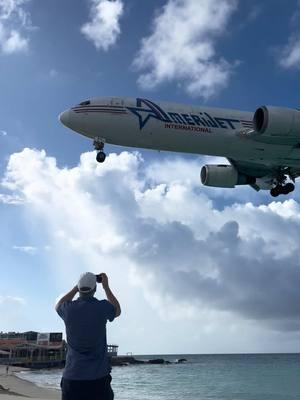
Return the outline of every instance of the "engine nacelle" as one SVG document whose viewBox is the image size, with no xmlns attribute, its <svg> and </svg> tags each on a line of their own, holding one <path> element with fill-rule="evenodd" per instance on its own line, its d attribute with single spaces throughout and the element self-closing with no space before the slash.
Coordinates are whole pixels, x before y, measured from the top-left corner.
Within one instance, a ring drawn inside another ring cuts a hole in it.
<svg viewBox="0 0 300 400">
<path fill-rule="evenodd" d="M 233 188 L 237 185 L 242 185 L 251 184 L 255 183 L 256 179 L 254 177 L 250 177 L 242 174 L 239 174 L 237 170 L 231 165 L 204 165 L 201 170 L 200 177 L 201 175 L 201 181 L 203 185 L 207 186 L 227 188 Z"/>
<path fill-rule="evenodd" d="M 262 106 L 257 109 L 254 115 L 253 122 L 255 132 L 261 135 L 268 136 L 274 136 L 278 137 L 283 136 L 296 137 L 300 137 L 300 111 L 295 109 L 283 108 L 278 107 Z"/>
</svg>

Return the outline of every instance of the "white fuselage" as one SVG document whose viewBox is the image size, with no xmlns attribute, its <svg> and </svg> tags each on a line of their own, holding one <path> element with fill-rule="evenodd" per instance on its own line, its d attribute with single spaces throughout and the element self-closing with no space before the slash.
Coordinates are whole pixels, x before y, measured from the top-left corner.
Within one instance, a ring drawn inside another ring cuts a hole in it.
<svg viewBox="0 0 300 400">
<path fill-rule="evenodd" d="M 251 162 L 264 162 L 264 164 L 279 164 L 288 159 L 292 147 L 286 143 L 270 143 L 254 138 L 247 134 L 253 127 L 253 113 L 233 110 L 167 103 L 154 103 L 149 100 L 138 98 L 106 97 L 92 99 L 68 110 L 61 114 L 60 118 L 64 125 L 79 133 L 92 139 L 96 137 L 102 138 L 108 143 L 123 146 L 135 147 L 169 151 L 219 156 Z"/>
</svg>

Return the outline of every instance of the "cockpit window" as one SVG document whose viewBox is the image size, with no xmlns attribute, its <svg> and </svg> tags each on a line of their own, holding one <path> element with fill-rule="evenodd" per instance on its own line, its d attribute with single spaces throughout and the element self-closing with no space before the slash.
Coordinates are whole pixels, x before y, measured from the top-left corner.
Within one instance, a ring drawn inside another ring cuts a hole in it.
<svg viewBox="0 0 300 400">
<path fill-rule="evenodd" d="M 84 101 L 79 104 L 79 105 L 83 106 L 88 105 L 90 105 L 90 101 L 88 100 L 89 101 Z"/>
</svg>

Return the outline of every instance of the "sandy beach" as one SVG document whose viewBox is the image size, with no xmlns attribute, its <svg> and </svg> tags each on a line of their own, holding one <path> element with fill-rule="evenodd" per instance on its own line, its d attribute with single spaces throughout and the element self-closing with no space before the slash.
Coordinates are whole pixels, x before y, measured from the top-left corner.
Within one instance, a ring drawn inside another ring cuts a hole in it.
<svg viewBox="0 0 300 400">
<path fill-rule="evenodd" d="M 6 370 L 5 366 L 0 366 L 0 400 L 20 400 L 21 397 L 30 398 L 41 400 L 54 399 L 60 399 L 61 397 L 60 391 L 48 389 L 44 389 L 37 386 L 32 383 L 19 378 L 14 375 L 14 372 L 18 372 L 24 370 L 24 369 L 16 367 L 10 367 L 9 373 L 10 374 L 6 375 Z"/>
</svg>

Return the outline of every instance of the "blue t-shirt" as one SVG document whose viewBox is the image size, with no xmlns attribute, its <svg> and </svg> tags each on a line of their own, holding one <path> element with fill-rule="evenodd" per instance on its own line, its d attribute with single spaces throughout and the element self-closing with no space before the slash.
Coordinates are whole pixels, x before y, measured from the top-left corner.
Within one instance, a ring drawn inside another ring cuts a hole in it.
<svg viewBox="0 0 300 400">
<path fill-rule="evenodd" d="M 109 374 L 111 370 L 107 354 L 106 326 L 107 320 L 112 322 L 116 315 L 116 310 L 114 306 L 106 300 L 100 300 L 93 297 L 89 298 L 79 298 L 74 301 L 67 301 L 63 303 L 58 307 L 57 312 L 64 321 L 66 327 L 67 343 L 67 350 L 66 363 L 63 375 L 64 378 L 72 380 L 93 380 L 98 379 Z"/>
</svg>

